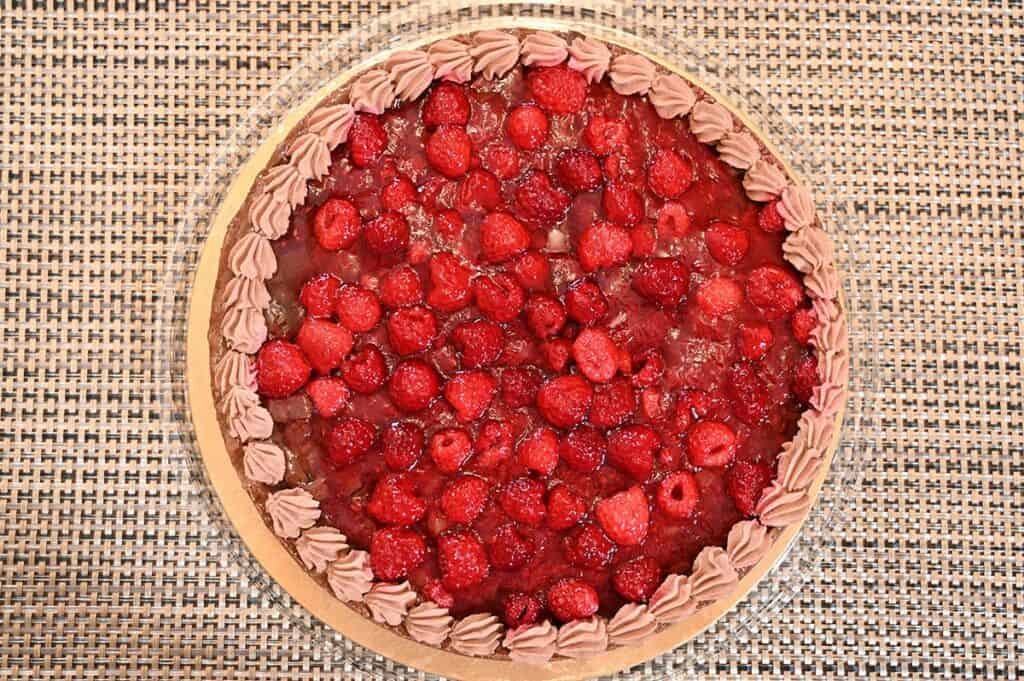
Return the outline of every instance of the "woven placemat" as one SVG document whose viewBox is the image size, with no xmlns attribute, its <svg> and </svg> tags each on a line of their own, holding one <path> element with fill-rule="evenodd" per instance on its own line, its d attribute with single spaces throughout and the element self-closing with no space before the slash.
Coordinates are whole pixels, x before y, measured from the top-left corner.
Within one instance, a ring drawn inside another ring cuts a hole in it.
<svg viewBox="0 0 1024 681">
<path fill-rule="evenodd" d="M 225 556 L 204 546 L 205 529 L 181 485 L 159 341 L 165 254 L 192 195 L 223 139 L 284 73 L 338 31 L 372 21 L 392 8 L 386 3 L 303 1 L 0 0 L 0 259 L 2 263 L 3 374 L 0 380 L 0 678 L 370 678 L 329 657 L 265 600 Z M 857 221 L 852 248 L 861 253 L 861 295 L 873 298 L 879 392 L 863 437 L 875 445 L 834 546 L 796 598 L 732 649 L 695 670 L 738 677 L 905 675 L 1001 678 L 1024 676 L 1024 404 L 1020 355 L 1024 298 L 1024 180 L 1020 155 L 1024 126 L 1024 7 L 1018 2 L 888 9 L 860 4 L 722 2 L 636 8 L 636 20 L 653 34 L 678 32 L 735 65 L 740 79 L 755 84 L 831 163 L 833 188 Z"/>
</svg>

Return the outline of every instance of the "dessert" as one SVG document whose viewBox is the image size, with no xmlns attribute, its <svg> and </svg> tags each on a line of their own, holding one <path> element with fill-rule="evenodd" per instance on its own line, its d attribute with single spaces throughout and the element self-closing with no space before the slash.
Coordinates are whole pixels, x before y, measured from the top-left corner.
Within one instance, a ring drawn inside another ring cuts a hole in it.
<svg viewBox="0 0 1024 681">
<path fill-rule="evenodd" d="M 364 73 L 302 120 L 254 186 L 225 240 L 210 329 L 212 379 L 228 451 L 272 530 L 336 598 L 415 641 L 459 653 L 543 664 L 554 658 L 582 658 L 638 643 L 738 589 L 739 578 L 768 552 L 780 529 L 802 521 L 832 445 L 848 379 L 849 356 L 834 255 L 808 194 L 731 111 L 691 83 L 642 56 L 581 35 L 530 31 L 484 31 L 400 53 Z"/>
</svg>

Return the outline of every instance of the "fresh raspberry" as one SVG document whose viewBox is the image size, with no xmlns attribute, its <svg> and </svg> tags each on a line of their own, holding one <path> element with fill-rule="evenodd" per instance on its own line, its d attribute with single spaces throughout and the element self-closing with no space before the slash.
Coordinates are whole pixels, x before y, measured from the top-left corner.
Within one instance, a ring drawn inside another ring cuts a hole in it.
<svg viewBox="0 0 1024 681">
<path fill-rule="evenodd" d="M 692 226 L 692 219 L 689 213 L 683 205 L 669 200 L 663 205 L 658 214 L 657 225 L 659 234 L 663 237 L 682 238 L 689 233 Z"/>
<path fill-rule="evenodd" d="M 382 188 L 380 200 L 382 209 L 399 212 L 402 208 L 417 203 L 417 189 L 408 177 L 403 174 L 399 173 Z"/>
<path fill-rule="evenodd" d="M 588 415 L 593 397 L 593 390 L 588 382 L 580 376 L 558 376 L 547 383 L 539 390 L 537 397 L 537 407 L 546 420 L 553 425 L 560 428 L 570 428 L 582 422 Z"/>
<path fill-rule="evenodd" d="M 774 334 L 769 326 L 759 323 L 742 323 L 738 328 L 736 343 L 741 356 L 748 360 L 758 360 L 763 358 L 771 348 L 774 338 Z"/>
<path fill-rule="evenodd" d="M 662 417 L 664 413 L 663 399 L 664 395 L 660 389 L 652 387 L 648 387 L 641 392 L 640 399 L 641 412 L 647 420 L 654 422 L 659 421 Z"/>
<path fill-rule="evenodd" d="M 306 387 L 306 392 L 309 396 L 318 414 L 325 418 L 332 418 L 342 411 L 349 403 L 351 396 L 351 392 L 342 379 L 335 377 L 321 377 L 310 382 Z"/>
<path fill-rule="evenodd" d="M 698 306 L 705 315 L 714 318 L 731 314 L 737 310 L 743 303 L 743 288 L 733 279 L 726 276 L 717 276 L 704 281 L 697 290 L 695 297 Z"/>
<path fill-rule="evenodd" d="M 600 328 L 585 328 L 579 334 L 573 344 L 573 356 L 581 373 L 593 383 L 607 383 L 615 376 L 617 369 L 618 348 L 606 331 Z"/>
<path fill-rule="evenodd" d="M 480 226 L 480 238 L 481 254 L 485 262 L 492 263 L 499 263 L 504 262 L 526 251 L 530 244 L 530 235 L 524 226 L 512 216 L 503 212 L 493 212 L 486 215 Z"/>
<path fill-rule="evenodd" d="M 428 137 L 424 149 L 427 160 L 432 167 L 444 176 L 451 178 L 458 178 L 465 174 L 469 168 L 472 149 L 471 139 L 462 126 L 442 125 Z"/>
<path fill-rule="evenodd" d="M 386 272 L 380 280 L 380 302 L 386 307 L 393 309 L 420 303 L 423 297 L 422 285 L 418 274 L 413 268 L 407 265 L 400 265 Z"/>
<path fill-rule="evenodd" d="M 475 467 L 490 469 L 499 465 L 511 456 L 513 440 L 511 428 L 507 421 L 501 421 L 492 419 L 484 422 L 477 435 L 474 445 L 476 456 L 473 463 Z"/>
<path fill-rule="evenodd" d="M 700 493 L 696 479 L 691 472 L 684 471 L 677 471 L 668 475 L 659 483 L 656 494 L 656 501 L 658 508 L 671 517 L 678 519 L 686 517 L 695 511 L 700 501 Z"/>
<path fill-rule="evenodd" d="M 371 394 L 380 389 L 387 377 L 387 367 L 383 355 L 375 345 L 369 344 L 364 346 L 344 362 L 341 369 L 342 376 L 348 386 L 354 391 L 361 394 Z"/>
<path fill-rule="evenodd" d="M 457 257 L 448 252 L 440 252 L 433 255 L 428 265 L 428 269 L 432 287 L 428 294 L 427 301 L 430 306 L 442 312 L 454 312 L 469 304 L 471 297 L 471 285 L 472 271 L 461 263 Z"/>
<path fill-rule="evenodd" d="M 435 232 L 444 238 L 453 241 L 460 239 L 464 229 L 465 224 L 463 219 L 459 212 L 454 210 L 444 210 L 435 215 L 433 223 Z"/>
<path fill-rule="evenodd" d="M 632 377 L 632 381 L 635 386 L 642 388 L 649 387 L 660 381 L 665 372 L 665 363 L 661 353 L 656 350 L 651 350 L 641 355 L 640 359 L 642 363 Z"/>
<path fill-rule="evenodd" d="M 771 467 L 766 465 L 740 461 L 735 464 L 729 472 L 727 488 L 737 510 L 747 516 L 754 516 L 756 512 L 756 507 L 764 490 L 771 481 L 774 475 Z"/>
<path fill-rule="evenodd" d="M 397 471 L 404 471 L 409 469 L 418 462 L 424 451 L 425 440 L 423 429 L 414 422 L 408 421 L 404 422 L 394 422 L 384 428 L 381 437 L 381 446 L 383 457 L 387 466 L 391 469 Z"/>
<path fill-rule="evenodd" d="M 504 333 L 500 326 L 490 321 L 481 319 L 462 323 L 455 327 L 450 334 L 450 338 L 454 347 L 460 354 L 462 368 L 472 369 L 494 365 L 500 357 L 504 346 Z"/>
<path fill-rule="evenodd" d="M 764 265 L 753 270 L 748 277 L 746 287 L 747 297 L 753 305 L 757 306 L 767 319 L 779 319 L 794 312 L 804 300 L 803 288 L 799 280 L 787 270 L 775 265 Z"/>
<path fill-rule="evenodd" d="M 500 186 L 498 179 L 488 171 L 478 168 L 473 168 L 459 182 L 455 195 L 455 205 L 458 210 L 465 213 L 493 211 L 501 203 Z"/>
<path fill-rule="evenodd" d="M 566 314 L 561 302 L 549 296 L 541 294 L 532 296 L 526 301 L 523 312 L 527 326 L 536 337 L 543 339 L 556 336 L 562 329 L 566 321 Z"/>
<path fill-rule="evenodd" d="M 572 284 L 565 293 L 565 304 L 567 313 L 570 318 L 584 326 L 588 326 L 598 323 L 607 315 L 609 307 L 607 300 L 597 283 L 589 279 L 582 279 Z"/>
<path fill-rule="evenodd" d="M 441 497 L 441 507 L 448 519 L 453 522 L 468 524 L 477 518 L 483 511 L 488 499 L 490 486 L 488 482 L 481 478 L 473 476 L 460 476 L 448 484 Z"/>
<path fill-rule="evenodd" d="M 335 306 L 335 312 L 341 324 L 354 333 L 363 333 L 369 331 L 379 322 L 382 315 L 381 309 L 377 296 L 371 291 L 358 285 L 345 285 L 339 290 Z"/>
<path fill-rule="evenodd" d="M 632 242 L 629 231 L 618 225 L 603 221 L 596 221 L 582 232 L 578 239 L 577 254 L 580 264 L 585 272 L 592 272 L 599 269 L 619 266 L 628 262 L 631 254 Z"/>
<path fill-rule="evenodd" d="M 578 426 L 562 438 L 559 451 L 562 459 L 569 466 L 575 470 L 583 472 L 591 472 L 597 470 L 604 461 L 607 449 L 607 442 L 605 437 L 599 429 L 589 426 Z"/>
<path fill-rule="evenodd" d="M 543 377 L 537 370 L 527 367 L 514 367 L 503 370 L 500 382 L 502 399 L 506 405 L 514 409 L 532 405 L 535 401 L 543 381 Z"/>
<path fill-rule="evenodd" d="M 648 184 L 651 190 L 658 196 L 664 199 L 673 199 L 679 197 L 691 186 L 695 179 L 693 163 L 687 158 L 682 157 L 675 152 L 667 149 L 661 149 L 656 154 L 648 170 Z"/>
<path fill-rule="evenodd" d="M 501 180 L 509 180 L 520 173 L 520 161 L 518 152 L 514 147 L 502 144 L 496 144 L 488 147 L 484 152 L 482 162 L 484 168 L 492 173 Z"/>
<path fill-rule="evenodd" d="M 548 589 L 547 596 L 548 607 L 554 617 L 563 622 L 586 619 L 594 615 L 599 607 L 599 598 L 595 588 L 580 579 L 566 578 L 555 583 Z"/>
<path fill-rule="evenodd" d="M 616 547 L 599 527 L 591 523 L 587 523 L 570 531 L 563 539 L 563 552 L 567 560 L 571 565 L 581 568 L 599 569 L 607 566 L 611 561 L 614 555 Z"/>
<path fill-rule="evenodd" d="M 575 526 L 586 513 L 586 507 L 582 499 L 565 484 L 560 484 L 549 490 L 547 505 L 547 526 L 554 530 L 564 530 Z"/>
<path fill-rule="evenodd" d="M 503 273 L 499 273 L 490 276 L 480 277 L 474 280 L 472 288 L 476 304 L 482 313 L 491 320 L 501 323 L 510 322 L 518 316 L 525 301 L 525 295 L 522 289 L 510 275 Z"/>
<path fill-rule="evenodd" d="M 637 402 L 635 391 L 628 381 L 621 379 L 596 388 L 589 419 L 592 424 L 600 428 L 613 428 L 629 421 L 636 410 Z"/>
<path fill-rule="evenodd" d="M 619 567 L 612 578 L 612 583 L 617 593 L 627 600 L 635 602 L 646 602 L 654 593 L 660 584 L 662 576 L 662 571 L 657 561 L 649 557 L 638 557 Z"/>
<path fill-rule="evenodd" d="M 653 469 L 655 455 L 661 444 L 661 439 L 653 429 L 646 425 L 639 424 L 621 427 L 610 435 L 608 439 L 608 462 L 616 468 L 638 481 L 644 481 L 649 478 Z"/>
<path fill-rule="evenodd" d="M 672 308 L 680 304 L 685 297 L 689 286 L 689 272 L 687 267 L 680 259 L 666 257 L 664 258 L 650 258 L 643 261 L 633 274 L 632 283 L 634 289 L 644 297 L 663 307 Z"/>
<path fill-rule="evenodd" d="M 606 219 L 612 222 L 627 226 L 632 226 L 638 223 L 644 215 L 644 204 L 643 199 L 637 191 L 628 185 L 617 182 L 612 182 L 606 185 L 602 195 L 602 205 Z"/>
<path fill-rule="evenodd" d="M 818 318 L 813 308 L 802 308 L 795 311 L 791 319 L 791 326 L 794 338 L 800 343 L 805 344 L 809 343 L 813 332 L 818 327 Z"/>
<path fill-rule="evenodd" d="M 537 251 L 527 251 L 511 262 L 511 270 L 519 284 L 528 291 L 541 291 L 549 288 L 551 281 L 551 273 L 550 266 L 546 257 Z"/>
<path fill-rule="evenodd" d="M 567 367 L 572 355 L 572 342 L 564 338 L 557 338 L 545 341 L 540 344 L 539 349 L 545 365 L 552 371 L 556 373 L 562 373 Z"/>
<path fill-rule="evenodd" d="M 442 575 L 442 583 L 447 590 L 456 591 L 474 586 L 485 580 L 491 571 L 484 546 L 474 531 L 464 529 L 446 533 L 438 537 L 437 544 L 438 561 Z"/>
<path fill-rule="evenodd" d="M 261 395 L 272 398 L 286 397 L 297 391 L 305 385 L 309 378 L 312 368 L 300 346 L 278 339 L 267 341 L 260 349 L 256 359 L 256 371 L 258 390 Z"/>
<path fill-rule="evenodd" d="M 457 419 L 465 423 L 477 420 L 489 406 L 497 389 L 497 381 L 491 374 L 481 371 L 467 371 L 458 374 L 448 381 L 444 388 L 444 396 L 455 410 Z"/>
<path fill-rule="evenodd" d="M 349 201 L 339 198 L 331 198 L 320 206 L 314 217 L 314 235 L 321 248 L 330 251 L 336 251 L 351 247 L 359 236 L 362 226 L 358 209 Z"/>
<path fill-rule="evenodd" d="M 488 548 L 488 554 L 492 565 L 499 569 L 510 570 L 522 567 L 534 556 L 534 543 L 531 538 L 523 536 L 511 522 L 497 529 L 491 539 Z"/>
<path fill-rule="evenodd" d="M 433 87 L 424 99 L 421 112 L 423 124 L 428 127 L 436 127 L 442 125 L 467 125 L 470 115 L 470 104 L 463 87 L 452 82 L 440 82 Z"/>
<path fill-rule="evenodd" d="M 443 472 L 451 474 L 457 472 L 467 460 L 472 452 L 472 442 L 467 432 L 460 428 L 448 428 L 439 431 L 432 435 L 429 445 L 430 456 L 435 463 Z"/>
<path fill-rule="evenodd" d="M 409 235 L 409 228 L 406 218 L 400 213 L 393 211 L 386 211 L 366 224 L 364 230 L 364 238 L 368 249 L 377 254 L 391 254 L 402 250 L 408 245 Z"/>
<path fill-rule="evenodd" d="M 693 388 L 686 388 L 681 390 L 677 398 L 677 409 L 684 408 L 691 414 L 694 419 L 699 419 L 707 417 L 710 413 L 712 406 L 712 398 L 706 391 Z"/>
<path fill-rule="evenodd" d="M 598 115 L 591 117 L 584 131 L 584 142 L 598 155 L 605 156 L 618 149 L 626 148 L 630 142 L 630 132 L 626 123 L 621 120 Z"/>
<path fill-rule="evenodd" d="M 517 216 L 526 221 L 546 225 L 557 222 L 562 219 L 571 202 L 571 197 L 562 190 L 553 185 L 548 175 L 540 171 L 532 171 L 521 183 L 514 193 Z"/>
<path fill-rule="evenodd" d="M 691 464 L 698 467 L 723 467 L 729 465 L 735 457 L 737 446 L 737 440 L 735 432 L 726 424 L 718 421 L 702 420 L 693 425 L 686 434 L 686 442 L 688 457 Z"/>
<path fill-rule="evenodd" d="M 516 455 L 519 463 L 529 470 L 535 471 L 543 476 L 551 475 L 558 463 L 559 449 L 558 436 L 551 428 L 541 427 L 534 431 L 520 442 L 516 449 Z"/>
<path fill-rule="evenodd" d="M 403 361 L 396 366 L 388 382 L 388 393 L 393 403 L 399 410 L 409 413 L 416 412 L 426 408 L 438 394 L 440 379 L 435 369 L 421 359 L 416 358 Z"/>
<path fill-rule="evenodd" d="M 740 420 L 749 425 L 754 426 L 759 425 L 767 419 L 770 406 L 767 384 L 758 374 L 754 366 L 747 362 L 738 362 L 731 367 L 725 383 L 725 391 L 730 401 L 733 411 Z"/>
<path fill-rule="evenodd" d="M 426 543 L 420 534 L 410 529 L 402 527 L 390 527 L 375 531 L 370 546 L 370 561 L 373 572 L 377 579 L 388 582 L 395 582 L 405 578 L 411 570 L 421 565 L 426 555 Z"/>
<path fill-rule="evenodd" d="M 353 346 L 353 337 L 350 331 L 340 324 L 321 319 L 311 318 L 305 318 L 296 336 L 296 340 L 309 362 L 318 373 L 325 374 L 340 366 L 344 358 L 351 350 Z"/>
<path fill-rule="evenodd" d="M 649 520 L 648 500 L 640 486 L 634 486 L 598 502 L 595 508 L 595 516 L 607 535 L 618 544 L 624 546 L 632 546 L 641 544 L 647 535 Z"/>
<path fill-rule="evenodd" d="M 820 384 L 820 380 L 818 374 L 818 365 L 817 360 L 814 355 L 807 354 L 799 363 L 796 367 L 791 382 L 790 389 L 799 401 L 806 404 L 810 402 L 814 388 Z"/>
<path fill-rule="evenodd" d="M 539 107 L 527 104 L 514 107 L 508 114 L 507 123 L 508 134 L 514 144 L 521 149 L 528 150 L 533 150 L 542 146 L 548 135 L 549 129 L 548 118 Z"/>
<path fill-rule="evenodd" d="M 631 247 L 633 256 L 639 258 L 644 258 L 652 256 L 655 252 L 657 247 L 657 237 L 652 227 L 649 223 L 641 223 L 631 228 L 630 233 Z"/>
<path fill-rule="evenodd" d="M 334 313 L 335 305 L 341 286 L 341 281 L 334 275 L 325 273 L 314 276 L 305 283 L 300 292 L 299 299 L 308 317 L 329 317 Z"/>
<path fill-rule="evenodd" d="M 533 625 L 538 621 L 542 607 L 540 600 L 522 592 L 513 592 L 505 596 L 502 602 L 502 618 L 509 629 Z"/>
<path fill-rule="evenodd" d="M 376 431 L 372 425 L 356 417 L 342 417 L 333 424 L 324 436 L 324 444 L 331 461 L 340 466 L 344 466 L 353 462 L 371 449 L 376 439 Z"/>
<path fill-rule="evenodd" d="M 588 89 L 587 82 L 583 75 L 563 64 L 558 66 L 530 69 L 527 75 L 527 87 L 532 98 L 543 108 L 552 114 L 566 114 L 580 111 L 584 106 Z"/>
<path fill-rule="evenodd" d="M 427 307 L 419 305 L 396 310 L 390 315 L 386 323 L 389 342 L 393 351 L 400 355 L 412 355 L 430 348 L 437 333 L 437 322 L 434 313 Z"/>
<path fill-rule="evenodd" d="M 749 249 L 749 235 L 744 228 L 725 222 L 717 221 L 711 223 L 705 233 L 705 241 L 708 251 L 714 260 L 723 265 L 733 267 L 743 261 Z"/>
<path fill-rule="evenodd" d="M 453 608 L 455 603 L 454 598 L 444 587 L 440 579 L 432 579 L 427 581 L 420 590 L 422 595 L 425 600 L 432 602 L 443 608 Z"/>
<path fill-rule="evenodd" d="M 499 496 L 499 504 L 503 510 L 512 520 L 534 527 L 540 526 L 544 519 L 546 512 L 544 500 L 545 487 L 541 482 L 527 477 L 521 477 L 508 482 L 502 490 Z"/>
<path fill-rule="evenodd" d="M 784 220 L 778 210 L 779 199 L 776 199 L 766 204 L 760 208 L 758 215 L 758 225 L 764 231 L 770 233 L 782 232 L 785 228 Z"/>
<path fill-rule="evenodd" d="M 356 114 L 347 139 L 352 162 L 357 167 L 364 168 L 373 165 L 379 160 L 387 145 L 387 134 L 378 116 L 366 114 Z"/>
<path fill-rule="evenodd" d="M 565 150 L 558 159 L 556 167 L 556 176 L 562 186 L 574 194 L 595 191 L 600 188 L 603 179 L 600 165 L 596 157 L 591 152 L 581 149 Z"/>
</svg>

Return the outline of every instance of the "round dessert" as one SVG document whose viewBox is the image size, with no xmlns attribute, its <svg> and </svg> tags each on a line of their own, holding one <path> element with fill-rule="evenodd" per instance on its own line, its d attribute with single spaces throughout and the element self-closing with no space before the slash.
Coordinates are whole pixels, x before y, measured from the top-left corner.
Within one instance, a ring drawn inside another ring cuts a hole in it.
<svg viewBox="0 0 1024 681">
<path fill-rule="evenodd" d="M 762 560 L 782 528 L 802 522 L 834 441 L 848 377 L 848 349 L 833 252 L 807 193 L 735 114 L 695 85 L 638 54 L 580 35 L 530 31 L 485 31 L 400 53 L 359 75 L 301 120 L 254 186 L 226 235 L 210 320 L 211 369 L 227 448 L 267 523 L 336 597 L 417 642 L 462 654 L 544 664 L 555 657 L 588 657 L 635 644 L 736 591 L 742 574 Z"/>
</svg>

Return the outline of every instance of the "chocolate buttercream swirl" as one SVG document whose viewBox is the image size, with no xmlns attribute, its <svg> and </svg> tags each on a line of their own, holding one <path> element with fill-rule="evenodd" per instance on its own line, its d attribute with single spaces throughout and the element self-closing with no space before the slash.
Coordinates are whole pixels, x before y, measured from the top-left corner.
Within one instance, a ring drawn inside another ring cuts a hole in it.
<svg viewBox="0 0 1024 681">
<path fill-rule="evenodd" d="M 389 108 L 395 101 L 395 91 L 390 76 L 386 70 L 379 68 L 368 71 L 361 76 L 352 84 L 349 96 L 350 102 L 355 110 L 377 115 L 381 114 Z"/>
<path fill-rule="evenodd" d="M 690 128 L 698 140 L 706 144 L 714 143 L 723 138 L 726 133 L 732 129 L 733 124 L 731 115 L 727 109 L 719 104 L 706 100 L 701 100 L 695 104 L 690 114 Z"/>
<path fill-rule="evenodd" d="M 302 204 L 305 200 L 308 189 L 306 179 L 295 166 L 288 164 L 282 164 L 269 169 L 263 179 L 263 191 L 272 195 L 278 201 L 286 203 L 293 209 Z"/>
<path fill-rule="evenodd" d="M 834 262 L 835 254 L 831 241 L 822 229 L 815 227 L 807 227 L 796 232 L 792 232 L 788 235 L 783 243 L 782 249 L 788 261 L 798 270 L 805 273 L 810 273 Z"/>
<path fill-rule="evenodd" d="M 704 548 L 698 555 L 694 562 L 694 566 L 690 577 L 691 597 L 696 601 L 712 601 L 730 594 L 738 586 L 738 576 L 726 552 L 722 548 L 709 546 Z"/>
<path fill-rule="evenodd" d="M 798 422 L 798 429 L 793 441 L 800 446 L 807 447 L 822 453 L 830 445 L 834 428 L 834 419 L 825 416 L 817 411 L 809 409 L 803 412 Z"/>
<path fill-rule="evenodd" d="M 777 481 L 766 487 L 756 508 L 761 524 L 771 527 L 784 527 L 802 519 L 810 507 L 810 499 L 804 490 L 790 491 Z"/>
<path fill-rule="evenodd" d="M 251 481 L 271 485 L 276 485 L 282 481 L 286 470 L 286 460 L 284 452 L 278 445 L 269 441 L 255 441 L 247 443 L 244 447 L 243 467 L 246 478 Z"/>
<path fill-rule="evenodd" d="M 832 355 L 846 351 L 848 340 L 848 331 L 845 319 L 841 317 L 835 320 L 820 321 L 818 325 L 811 331 L 811 345 L 828 355 Z"/>
<path fill-rule="evenodd" d="M 271 299 L 264 280 L 236 276 L 225 285 L 224 292 L 225 305 L 229 307 L 248 308 L 262 310 L 268 307 Z"/>
<path fill-rule="evenodd" d="M 797 231 L 809 226 L 814 222 L 815 210 L 813 200 L 808 190 L 798 185 L 790 185 L 783 190 L 778 208 L 779 214 L 783 218 L 785 227 L 790 231 Z"/>
<path fill-rule="evenodd" d="M 846 386 L 849 382 L 849 355 L 846 351 L 831 353 L 820 351 L 817 357 L 818 361 L 818 373 L 822 382 L 832 383 L 841 386 Z"/>
<path fill-rule="evenodd" d="M 291 539 L 298 537 L 302 530 L 313 526 L 321 514 L 318 501 L 306 490 L 299 488 L 290 488 L 273 493 L 268 496 L 264 506 L 272 521 L 275 534 L 282 538 Z"/>
<path fill-rule="evenodd" d="M 509 650 L 509 658 L 514 661 L 528 664 L 539 665 L 548 662 L 555 653 L 558 633 L 558 629 L 546 620 L 541 623 L 533 625 L 525 625 L 508 631 L 503 642 L 504 647 Z"/>
<path fill-rule="evenodd" d="M 795 440 L 784 444 L 778 462 L 777 482 L 790 491 L 796 491 L 803 490 L 810 486 L 820 469 L 822 452 L 818 450 L 802 445 L 799 441 Z"/>
<path fill-rule="evenodd" d="M 258 351 L 267 337 L 268 331 L 262 311 L 252 308 L 233 307 L 227 311 L 221 321 L 221 328 L 222 334 L 231 349 L 251 354 Z"/>
<path fill-rule="evenodd" d="M 744 174 L 743 185 L 748 197 L 753 201 L 768 202 L 779 196 L 785 187 L 786 177 L 780 169 L 768 160 L 758 158 L 754 160 L 748 171 Z"/>
<path fill-rule="evenodd" d="M 521 60 L 524 65 L 528 66 L 549 67 L 557 65 L 565 61 L 569 54 L 567 42 L 561 37 L 546 31 L 535 31 L 527 36 L 522 42 L 521 51 Z"/>
<path fill-rule="evenodd" d="M 262 236 L 272 240 L 279 238 L 288 232 L 291 210 L 286 202 L 278 201 L 272 193 L 262 193 L 255 196 L 249 206 L 249 219 L 256 232 Z"/>
<path fill-rule="evenodd" d="M 412 639 L 425 644 L 440 647 L 448 637 L 453 619 L 447 608 L 443 608 L 432 602 L 424 602 L 410 610 L 405 620 L 405 627 L 406 631 Z"/>
<path fill-rule="evenodd" d="M 839 412 L 845 400 L 845 394 L 846 390 L 844 386 L 826 381 L 815 387 L 813 391 L 810 404 L 826 416 L 833 416 Z"/>
<path fill-rule="evenodd" d="M 288 154 L 290 158 L 290 162 L 298 171 L 301 176 L 308 180 L 318 180 L 328 173 L 331 161 L 330 150 L 322 137 L 315 133 L 307 132 L 297 137 L 289 148 Z"/>
<path fill-rule="evenodd" d="M 469 47 L 463 43 L 452 39 L 446 39 L 434 43 L 428 50 L 428 55 L 435 70 L 435 75 L 437 79 L 459 83 L 465 83 L 471 79 L 473 71 L 473 59 L 469 51 Z"/>
<path fill-rule="evenodd" d="M 691 598 L 691 585 L 688 577 L 684 575 L 672 574 L 668 575 L 649 600 L 648 610 L 659 623 L 668 624 L 677 622 L 692 614 L 696 609 L 696 601 Z"/>
<path fill-rule="evenodd" d="M 256 381 L 255 370 L 250 357 L 245 353 L 229 350 L 224 353 L 215 366 L 214 373 L 215 382 L 220 394 L 224 395 L 233 387 L 241 387 L 253 392 L 256 390 Z"/>
<path fill-rule="evenodd" d="M 416 100 L 432 83 L 434 76 L 434 70 L 427 53 L 421 50 L 409 50 L 396 53 L 388 60 L 387 64 L 396 95 L 404 102 L 410 102 Z"/>
<path fill-rule="evenodd" d="M 625 53 L 615 57 L 611 64 L 610 77 L 612 88 L 618 93 L 626 96 L 631 95 L 644 95 L 649 91 L 656 75 L 655 65 L 642 55 Z"/>
<path fill-rule="evenodd" d="M 230 269 L 235 275 L 255 279 L 270 279 L 277 270 L 277 262 L 272 248 L 268 239 L 258 234 L 250 232 L 243 235 L 237 240 L 230 250 L 227 263 Z"/>
<path fill-rule="evenodd" d="M 829 264 L 822 267 L 806 275 L 804 279 L 804 284 L 811 293 L 813 297 L 829 299 L 834 299 L 838 296 L 839 288 L 839 282 L 838 273 L 833 265 Z"/>
<path fill-rule="evenodd" d="M 736 523 L 728 533 L 726 552 L 734 568 L 739 569 L 749 568 L 757 563 L 766 553 L 772 542 L 767 528 L 754 520 L 747 520 Z"/>
<path fill-rule="evenodd" d="M 273 420 L 268 410 L 259 405 L 251 407 L 233 418 L 229 417 L 227 419 L 229 433 L 240 441 L 245 442 L 252 440 L 261 440 L 269 438 L 273 431 Z"/>
<path fill-rule="evenodd" d="M 757 142 L 749 132 L 728 130 L 723 136 L 716 147 L 722 161 L 731 166 L 738 169 L 749 169 L 760 156 L 760 149 Z M 744 186 L 749 196 L 748 178 L 751 173 L 747 173 L 744 178 Z M 752 196 L 751 200 L 759 200 Z"/>
<path fill-rule="evenodd" d="M 589 83 L 599 82 L 609 70 L 611 59 L 611 52 L 604 43 L 587 37 L 576 37 L 571 43 L 569 50 L 570 57 L 569 68 L 581 72 Z"/>
<path fill-rule="evenodd" d="M 829 321 L 834 321 L 840 318 L 841 313 L 839 308 L 833 299 L 827 298 L 814 298 L 812 302 L 812 307 L 820 324 Z"/>
<path fill-rule="evenodd" d="M 330 150 L 347 141 L 349 132 L 353 123 L 355 114 L 353 107 L 349 103 L 344 103 L 320 108 L 313 112 L 306 120 L 306 129 L 322 137 Z"/>
<path fill-rule="evenodd" d="M 417 596 L 407 580 L 397 584 L 384 583 L 380 582 L 374 584 L 363 599 L 375 621 L 392 626 L 398 626 L 404 620 L 409 609 L 415 602 Z"/>
<path fill-rule="evenodd" d="M 296 549 L 300 558 L 307 569 L 316 572 L 325 572 L 330 564 L 335 561 L 342 552 L 348 550 L 347 538 L 337 528 L 326 526 L 317 526 L 305 530 L 295 543 Z"/>
<path fill-rule="evenodd" d="M 339 600 L 349 602 L 360 602 L 372 586 L 374 576 L 369 563 L 369 553 L 359 550 L 352 550 L 329 565 L 327 573 L 327 581 L 332 591 Z"/>
<path fill-rule="evenodd" d="M 556 645 L 556 652 L 565 657 L 580 659 L 594 656 L 604 652 L 608 648 L 607 622 L 599 615 L 585 620 L 575 620 L 562 625 L 559 629 Z"/>
<path fill-rule="evenodd" d="M 650 101 L 661 118 L 668 119 L 684 116 L 690 112 L 696 102 L 696 97 L 690 85 L 678 75 L 672 74 L 662 74 L 655 77 L 651 85 L 648 95 Z"/>
<path fill-rule="evenodd" d="M 649 611 L 647 606 L 639 603 L 630 603 L 621 606 L 608 623 L 607 628 L 608 639 L 611 645 L 625 646 L 638 644 L 657 632 L 658 625 L 654 617 Z"/>
<path fill-rule="evenodd" d="M 478 613 L 470 615 L 455 622 L 450 634 L 450 645 L 454 651 L 467 655 L 481 657 L 492 655 L 498 647 L 504 631 L 504 627 L 496 617 L 487 613 Z"/>
<path fill-rule="evenodd" d="M 476 33 L 473 37 L 473 45 L 469 48 L 470 55 L 476 60 L 472 71 L 480 73 L 487 79 L 495 79 L 504 75 L 518 63 L 520 47 L 519 40 L 513 35 L 503 31 L 493 30 L 487 30 Z"/>
</svg>

